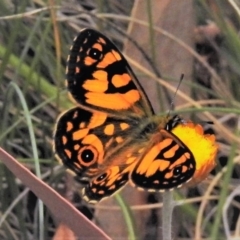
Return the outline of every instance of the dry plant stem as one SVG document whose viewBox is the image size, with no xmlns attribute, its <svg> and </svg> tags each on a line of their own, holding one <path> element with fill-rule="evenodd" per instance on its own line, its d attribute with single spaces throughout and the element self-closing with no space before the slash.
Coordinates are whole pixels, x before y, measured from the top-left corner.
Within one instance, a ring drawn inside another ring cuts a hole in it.
<svg viewBox="0 0 240 240">
<path fill-rule="evenodd" d="M 163 194 L 163 200 L 162 217 L 162 239 L 165 240 L 172 240 L 171 232 L 172 230 L 172 216 L 174 205 L 173 197 L 173 193 L 172 191 L 168 191 Z"/>
</svg>

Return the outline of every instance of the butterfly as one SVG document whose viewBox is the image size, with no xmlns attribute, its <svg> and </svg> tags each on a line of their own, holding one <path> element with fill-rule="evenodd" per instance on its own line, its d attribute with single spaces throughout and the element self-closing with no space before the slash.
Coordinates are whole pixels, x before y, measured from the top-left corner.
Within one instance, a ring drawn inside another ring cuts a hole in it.
<svg viewBox="0 0 240 240">
<path fill-rule="evenodd" d="M 152 191 L 161 191 L 170 190 L 181 186 L 192 178 L 196 168 L 195 160 L 191 151 L 172 131 L 177 125 L 185 122 L 179 116 L 165 117 L 155 115 L 148 99 L 144 91 L 128 63 L 122 54 L 108 38 L 96 30 L 84 28 L 74 40 L 67 60 L 66 77 L 66 84 L 70 97 L 76 105 L 59 116 L 54 131 L 54 150 L 58 159 L 70 170 L 76 175 L 77 180 L 85 185 L 82 190 L 83 198 L 91 203 L 95 203 L 114 194 L 129 182 L 141 189 Z"/>
</svg>

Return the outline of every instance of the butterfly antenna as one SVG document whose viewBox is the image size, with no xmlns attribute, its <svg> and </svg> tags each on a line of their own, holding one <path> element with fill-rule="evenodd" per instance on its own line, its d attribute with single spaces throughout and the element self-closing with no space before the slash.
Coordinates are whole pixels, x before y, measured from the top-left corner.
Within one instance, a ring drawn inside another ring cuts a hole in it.
<svg viewBox="0 0 240 240">
<path fill-rule="evenodd" d="M 174 104 L 177 92 L 179 89 L 181 84 L 184 77 L 184 74 L 181 74 L 179 82 L 173 97 L 171 102 L 169 111 L 167 115 L 168 118 L 170 114 L 174 109 Z"/>
<path fill-rule="evenodd" d="M 214 125 L 214 122 L 212 121 L 200 121 L 196 123 L 202 124 L 205 124 Z"/>
</svg>

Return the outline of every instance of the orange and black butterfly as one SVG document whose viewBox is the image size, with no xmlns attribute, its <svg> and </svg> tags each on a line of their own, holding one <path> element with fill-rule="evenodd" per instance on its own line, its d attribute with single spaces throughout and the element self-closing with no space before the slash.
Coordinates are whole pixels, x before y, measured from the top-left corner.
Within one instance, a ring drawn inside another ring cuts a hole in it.
<svg viewBox="0 0 240 240">
<path fill-rule="evenodd" d="M 153 191 L 162 191 L 179 187 L 191 179 L 195 171 L 196 165 L 194 157 L 190 150 L 172 131 L 178 124 L 182 124 L 183 120 L 179 116 L 169 117 L 162 117 L 155 115 L 148 99 L 131 68 L 124 57 L 114 44 L 104 35 L 92 29 L 85 29 L 75 38 L 68 57 L 66 73 L 66 84 L 71 98 L 77 105 L 59 116 L 54 133 L 54 149 L 57 156 L 65 166 L 74 172 L 78 180 L 85 183 L 82 193 L 86 200 L 93 203 L 101 200 L 114 194 L 129 181 L 138 188 Z"/>
</svg>

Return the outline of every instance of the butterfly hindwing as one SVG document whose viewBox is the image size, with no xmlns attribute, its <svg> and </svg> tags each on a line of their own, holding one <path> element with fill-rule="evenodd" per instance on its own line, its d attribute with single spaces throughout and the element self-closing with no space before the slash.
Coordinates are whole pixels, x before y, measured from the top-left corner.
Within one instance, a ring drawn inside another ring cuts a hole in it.
<svg viewBox="0 0 240 240">
<path fill-rule="evenodd" d="M 98 176 L 91 180 L 83 189 L 82 193 L 85 200 L 91 203 L 93 203 L 97 202 L 114 194 L 119 190 L 128 182 L 129 178 L 129 171 L 122 169 L 118 166 L 111 166 L 106 170 Z"/>
<path fill-rule="evenodd" d="M 153 111 L 148 99 L 129 65 L 121 53 L 111 41 L 107 37 L 96 31 L 91 29 L 83 29 L 75 39 L 70 51 L 67 63 L 66 79 L 66 83 L 71 96 L 75 101 L 82 106 L 110 113 L 121 115 L 123 114 L 134 115 L 138 117 L 152 115 Z"/>
<path fill-rule="evenodd" d="M 155 133 L 160 135 L 160 140 L 154 143 L 148 147 L 136 166 L 133 170 L 130 177 L 132 183 L 141 189 L 144 189 L 150 191 L 161 191 L 170 190 L 174 188 L 181 187 L 181 185 L 189 181 L 192 177 L 195 171 L 196 166 L 194 157 L 191 151 L 174 135 L 170 132 L 165 130 L 166 129 L 161 129 L 159 133 Z"/>
</svg>

